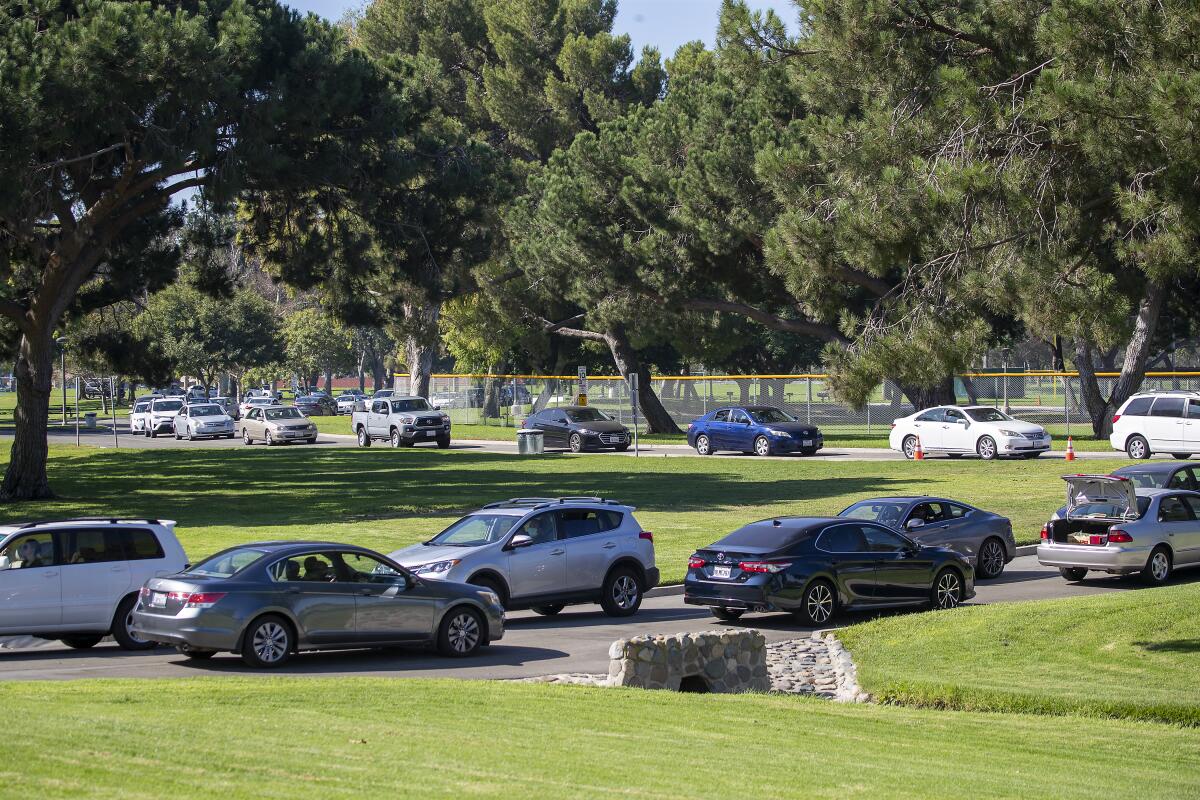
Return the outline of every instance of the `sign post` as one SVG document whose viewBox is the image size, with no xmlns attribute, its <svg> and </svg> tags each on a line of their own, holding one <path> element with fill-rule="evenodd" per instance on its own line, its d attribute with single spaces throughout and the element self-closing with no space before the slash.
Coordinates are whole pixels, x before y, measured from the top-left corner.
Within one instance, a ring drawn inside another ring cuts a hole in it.
<svg viewBox="0 0 1200 800">
<path fill-rule="evenodd" d="M 588 387 L 587 370 L 585 366 L 578 366 L 578 375 L 579 387 L 576 405 L 583 406 L 587 406 L 587 401 Z"/>
<path fill-rule="evenodd" d="M 629 381 L 631 400 L 631 404 L 633 423 L 633 440 L 635 457 L 640 457 L 638 439 L 638 374 L 635 372 L 629 374 Z"/>
</svg>

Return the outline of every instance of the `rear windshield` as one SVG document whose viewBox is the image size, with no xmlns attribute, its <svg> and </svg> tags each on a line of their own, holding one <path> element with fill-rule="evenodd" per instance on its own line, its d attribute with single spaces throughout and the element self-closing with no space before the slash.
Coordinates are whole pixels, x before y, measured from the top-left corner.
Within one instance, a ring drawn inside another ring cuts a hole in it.
<svg viewBox="0 0 1200 800">
<path fill-rule="evenodd" d="M 750 525 L 733 532 L 712 545 L 707 549 L 722 549 L 735 550 L 742 547 L 784 549 L 811 537 L 811 531 L 782 527 L 776 527 L 767 522 Z"/>
<path fill-rule="evenodd" d="M 566 409 L 565 413 L 571 422 L 603 421 L 608 419 L 605 415 L 595 408 L 586 407 L 577 409 Z"/>
<path fill-rule="evenodd" d="M 396 400 L 391 402 L 391 410 L 394 412 L 410 412 L 431 410 L 427 402 L 421 398 L 413 398 L 415 399 Z"/>
<path fill-rule="evenodd" d="M 1167 488 L 1167 480 L 1170 476 L 1170 473 L 1148 472 L 1120 472 L 1120 476 L 1129 480 L 1138 488 Z"/>
<path fill-rule="evenodd" d="M 266 550 L 251 548 L 240 548 L 219 553 L 187 570 L 187 574 L 208 577 L 227 578 L 237 574 L 267 554 Z"/>
<path fill-rule="evenodd" d="M 1124 514 L 1124 505 L 1105 501 L 1103 502 L 1084 503 L 1074 507 L 1070 513 L 1072 519 L 1088 518 L 1101 519 L 1120 519 Z M 1138 496 L 1137 501 L 1137 510 L 1139 518 L 1147 513 L 1150 502 L 1150 498 Z"/>
</svg>

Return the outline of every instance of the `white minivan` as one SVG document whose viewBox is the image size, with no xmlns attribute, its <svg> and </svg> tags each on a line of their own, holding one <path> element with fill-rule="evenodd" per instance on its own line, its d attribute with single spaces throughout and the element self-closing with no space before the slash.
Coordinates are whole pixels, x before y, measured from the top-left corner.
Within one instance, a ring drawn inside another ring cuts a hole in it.
<svg viewBox="0 0 1200 800">
<path fill-rule="evenodd" d="M 1189 391 L 1168 391 L 1136 394 L 1127 400 L 1112 418 L 1111 447 L 1124 451 L 1132 459 L 1145 459 L 1156 453 L 1169 453 L 1177 458 L 1187 458 L 1194 453 L 1200 453 L 1200 393 Z"/>
<path fill-rule="evenodd" d="M 141 586 L 151 578 L 175 574 L 187 566 L 186 556 L 174 533 L 174 520 L 84 518 L 0 526 L 0 636 L 29 636 L 58 640 L 79 649 L 92 647 L 109 633 L 123 649 L 147 649 L 155 645 L 131 632 L 132 613 Z"/>
</svg>

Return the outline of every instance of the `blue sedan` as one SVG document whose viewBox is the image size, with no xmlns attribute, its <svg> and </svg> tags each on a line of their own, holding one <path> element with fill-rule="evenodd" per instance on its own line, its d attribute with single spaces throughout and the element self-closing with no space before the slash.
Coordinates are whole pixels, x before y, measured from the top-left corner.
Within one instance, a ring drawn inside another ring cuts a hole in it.
<svg viewBox="0 0 1200 800">
<path fill-rule="evenodd" d="M 688 427 L 688 443 L 701 455 L 710 455 L 720 450 L 745 452 L 763 456 L 785 453 L 815 454 L 823 445 L 823 436 L 816 426 L 801 422 L 780 409 L 769 406 L 738 406 L 718 409 L 693 421 Z"/>
</svg>

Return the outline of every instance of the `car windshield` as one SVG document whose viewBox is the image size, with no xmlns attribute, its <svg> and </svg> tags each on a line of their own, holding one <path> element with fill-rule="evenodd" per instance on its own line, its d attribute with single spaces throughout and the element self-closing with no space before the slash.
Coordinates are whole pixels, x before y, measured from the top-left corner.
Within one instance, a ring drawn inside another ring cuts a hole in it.
<svg viewBox="0 0 1200 800">
<path fill-rule="evenodd" d="M 996 409 L 988 408 L 973 408 L 964 410 L 974 421 L 981 422 L 991 422 L 1014 421 L 1014 418 Z"/>
<path fill-rule="evenodd" d="M 883 524 L 894 525 L 901 524 L 908 503 L 897 501 L 888 501 L 868 500 L 857 503 L 842 511 L 839 516 L 878 522 Z"/>
<path fill-rule="evenodd" d="M 238 548 L 217 554 L 187 570 L 186 574 L 208 577 L 227 578 L 240 572 L 266 554 L 266 550 L 251 548 Z"/>
<path fill-rule="evenodd" d="M 137 403 L 133 411 L 136 413 L 144 412 L 150 408 L 150 403 Z"/>
<path fill-rule="evenodd" d="M 609 420 L 604 414 L 595 408 L 585 407 L 586 408 L 568 409 L 565 412 L 569 420 L 573 422 L 604 421 Z"/>
<path fill-rule="evenodd" d="M 154 411 L 176 411 L 183 407 L 184 403 L 180 400 L 163 400 L 154 402 L 152 407 Z"/>
<path fill-rule="evenodd" d="M 266 420 L 276 420 L 299 419 L 304 417 L 296 408 L 280 408 L 276 409 L 269 409 L 265 411 Z"/>
<path fill-rule="evenodd" d="M 1070 511 L 1070 517 L 1074 519 L 1084 518 L 1107 519 L 1121 519 L 1126 511 L 1124 505 L 1110 501 L 1088 502 L 1073 507 Z M 1143 497 L 1137 497 L 1137 512 L 1139 517 L 1144 516 L 1148 510 L 1151 498 Z"/>
<path fill-rule="evenodd" d="M 795 419 L 781 410 L 774 408 L 762 408 L 760 409 L 747 409 L 748 413 L 754 421 L 761 424 L 794 422 Z"/>
<path fill-rule="evenodd" d="M 391 410 L 394 412 L 410 412 L 431 410 L 427 402 L 422 398 L 395 400 L 391 402 Z"/>
<path fill-rule="evenodd" d="M 190 415 L 195 417 L 214 416 L 223 415 L 224 411 L 215 405 L 196 405 L 189 408 Z"/>
<path fill-rule="evenodd" d="M 481 546 L 498 541 L 506 535 L 522 517 L 509 514 L 475 514 L 460 519 L 425 544 L 430 545 L 437 545 L 467 547 Z"/>
</svg>

